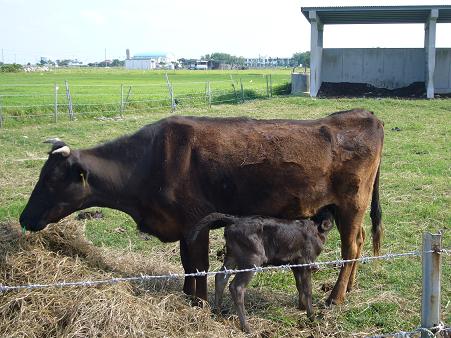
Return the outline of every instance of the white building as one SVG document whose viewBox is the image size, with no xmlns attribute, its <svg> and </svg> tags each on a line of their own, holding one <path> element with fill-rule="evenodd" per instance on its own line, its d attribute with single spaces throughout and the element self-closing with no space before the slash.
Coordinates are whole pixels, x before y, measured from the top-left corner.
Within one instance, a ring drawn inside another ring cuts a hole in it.
<svg viewBox="0 0 451 338">
<path fill-rule="evenodd" d="M 290 66 L 291 61 L 291 57 L 274 57 L 264 56 L 260 56 L 257 58 L 246 58 L 245 61 L 245 65 L 249 68 L 260 68 L 281 67 L 285 67 Z"/>
<path fill-rule="evenodd" d="M 131 58 L 125 60 L 125 68 L 132 70 L 141 70 L 164 69 L 174 69 L 175 65 L 177 61 L 173 54 L 167 53 L 143 53 L 135 55 Z"/>
</svg>

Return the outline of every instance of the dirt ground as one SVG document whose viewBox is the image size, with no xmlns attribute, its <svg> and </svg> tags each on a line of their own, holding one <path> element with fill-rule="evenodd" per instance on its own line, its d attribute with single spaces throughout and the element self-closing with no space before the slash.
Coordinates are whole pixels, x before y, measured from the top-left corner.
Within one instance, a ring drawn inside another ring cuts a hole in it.
<svg viewBox="0 0 451 338">
<path fill-rule="evenodd" d="M 413 98 L 426 98 L 425 83 L 423 82 L 415 82 L 405 87 L 393 89 L 392 90 L 384 88 L 378 88 L 372 85 L 364 83 L 353 83 L 345 82 L 339 83 L 323 82 L 318 94 L 319 97 L 390 97 Z"/>
</svg>

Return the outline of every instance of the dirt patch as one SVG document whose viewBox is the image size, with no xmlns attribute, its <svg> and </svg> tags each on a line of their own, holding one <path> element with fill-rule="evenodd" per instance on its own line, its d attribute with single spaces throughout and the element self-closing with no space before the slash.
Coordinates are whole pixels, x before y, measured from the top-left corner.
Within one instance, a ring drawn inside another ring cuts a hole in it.
<svg viewBox="0 0 451 338">
<path fill-rule="evenodd" d="M 379 88 L 366 83 L 353 83 L 345 82 L 339 83 L 323 82 L 318 93 L 318 97 L 390 97 L 413 98 L 426 98 L 425 83 L 423 82 L 415 82 L 405 87 L 393 89 Z"/>
</svg>

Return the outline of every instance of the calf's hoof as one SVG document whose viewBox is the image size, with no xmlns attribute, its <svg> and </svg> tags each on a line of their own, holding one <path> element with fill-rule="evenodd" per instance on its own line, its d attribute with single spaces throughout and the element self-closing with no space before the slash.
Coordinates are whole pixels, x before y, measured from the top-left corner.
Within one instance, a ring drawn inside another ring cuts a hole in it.
<svg viewBox="0 0 451 338">
<path fill-rule="evenodd" d="M 245 323 L 247 324 L 242 325 L 241 327 L 242 331 L 246 333 L 246 334 L 250 334 L 251 332 L 251 330 L 249 324 Z"/>
</svg>

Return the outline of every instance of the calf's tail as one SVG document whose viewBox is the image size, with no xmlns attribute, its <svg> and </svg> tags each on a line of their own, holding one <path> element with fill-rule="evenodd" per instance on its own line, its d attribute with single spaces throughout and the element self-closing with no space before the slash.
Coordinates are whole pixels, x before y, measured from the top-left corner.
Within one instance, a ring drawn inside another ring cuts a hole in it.
<svg viewBox="0 0 451 338">
<path fill-rule="evenodd" d="M 216 229 L 230 225 L 235 222 L 235 217 L 230 215 L 219 213 L 211 213 L 199 221 L 193 228 L 190 233 L 187 240 L 192 242 L 196 240 L 198 234 L 206 228 L 212 229 Z"/>
<path fill-rule="evenodd" d="M 373 185 L 373 189 L 371 205 L 370 215 L 372 222 L 372 233 L 373 251 L 374 255 L 380 255 L 380 250 L 381 241 L 383 234 L 383 229 L 381 220 L 382 218 L 382 211 L 379 198 L 379 184 L 380 168 L 380 164 L 379 164 L 375 179 Z"/>
</svg>

